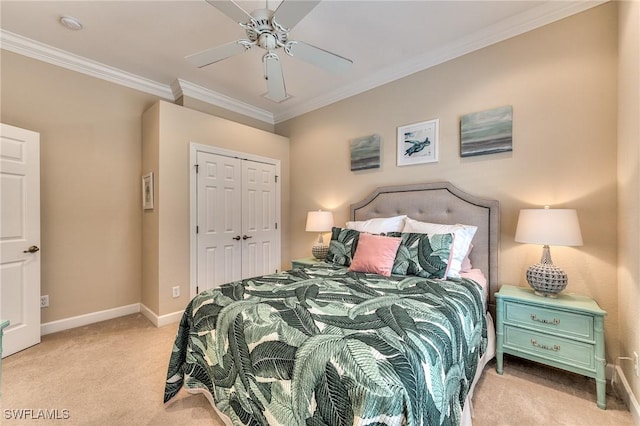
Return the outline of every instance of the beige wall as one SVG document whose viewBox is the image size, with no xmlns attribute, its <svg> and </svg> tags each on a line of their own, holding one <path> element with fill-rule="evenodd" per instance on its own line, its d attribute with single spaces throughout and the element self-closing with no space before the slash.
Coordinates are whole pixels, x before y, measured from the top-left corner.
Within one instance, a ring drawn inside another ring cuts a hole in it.
<svg viewBox="0 0 640 426">
<path fill-rule="evenodd" d="M 155 102 L 156 97 L 2 50 L 1 55 L 1 122 L 39 132 L 41 152 L 41 252 L 42 270 L 41 293 L 50 295 L 50 307 L 41 310 L 43 323 L 138 303 L 140 299 L 141 259 L 141 211 L 140 178 L 141 146 L 141 113 Z"/>
<path fill-rule="evenodd" d="M 539 261 L 542 247 L 514 243 L 513 239 L 519 209 L 546 205 L 578 209 L 585 245 L 577 248 L 553 247 L 552 259 L 569 274 L 569 291 L 593 296 L 609 314 L 606 319 L 607 361 L 614 362 L 618 352 L 618 299 L 616 282 L 617 242 L 616 143 L 617 75 L 617 4 L 607 4 L 511 39 L 277 125 L 276 132 L 291 137 L 291 253 L 294 258 L 308 255 L 315 236 L 304 231 L 305 213 L 320 208 L 334 210 L 337 224 L 348 220 L 349 205 L 363 198 L 377 186 L 443 180 L 450 181 L 463 190 L 479 196 L 497 199 L 501 204 L 501 233 L 500 282 L 527 286 L 524 276 L 527 267 Z M 462 159 L 459 154 L 459 122 L 462 115 L 503 105 L 513 105 L 513 152 Z M 396 127 L 435 118 L 440 120 L 439 162 L 430 164 L 396 167 Z M 349 140 L 374 133 L 382 136 L 382 165 L 380 169 L 354 173 L 350 171 Z"/>
<path fill-rule="evenodd" d="M 632 357 L 633 350 L 640 355 L 640 192 L 640 41 L 640 2 L 621 2 L 619 20 L 619 75 L 618 128 L 618 169 L 619 191 L 618 217 L 619 225 L 619 254 L 618 285 L 620 357 Z M 635 395 L 636 403 L 640 402 L 640 380 L 633 373 L 632 362 L 621 360 L 620 365 Z M 636 424 L 640 424 L 640 406 L 633 410 Z"/>
<path fill-rule="evenodd" d="M 158 258 L 143 266 L 143 304 L 153 310 L 153 302 L 146 299 L 146 295 L 157 296 L 153 293 L 157 287 L 158 310 L 153 312 L 161 316 L 183 310 L 189 300 L 190 267 L 190 253 L 189 178 L 190 174 L 189 159 L 189 144 L 193 142 L 279 160 L 282 172 L 281 183 L 281 241 L 283 265 L 287 265 L 289 257 L 289 184 L 289 142 L 287 138 L 241 124 L 161 101 L 144 114 L 144 130 L 149 129 L 154 136 L 155 128 L 159 129 L 155 149 L 152 142 L 147 141 L 149 135 L 144 135 L 143 163 L 152 165 L 154 160 L 147 161 L 147 152 L 151 156 L 158 155 L 158 169 L 152 170 L 156 175 L 156 193 L 158 198 L 157 221 Z M 173 299 L 171 295 L 171 286 L 181 286 L 181 297 Z M 158 279 L 155 283 L 148 279 L 146 274 L 156 274 Z M 152 216 L 144 216 L 143 222 L 157 220 Z M 145 222 L 143 229 L 147 230 Z"/>
</svg>

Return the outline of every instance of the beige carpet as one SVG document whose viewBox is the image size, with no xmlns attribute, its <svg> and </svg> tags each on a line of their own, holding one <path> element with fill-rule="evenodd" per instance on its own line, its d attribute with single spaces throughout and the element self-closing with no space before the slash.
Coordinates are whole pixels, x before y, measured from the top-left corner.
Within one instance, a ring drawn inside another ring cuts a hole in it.
<svg viewBox="0 0 640 426">
<path fill-rule="evenodd" d="M 3 360 L 0 425 L 223 425 L 203 395 L 182 395 L 167 409 L 162 404 L 165 374 L 177 324 L 156 328 L 138 313 L 124 317 L 43 337 L 42 343 Z M 595 404 L 595 385 L 592 379 L 533 364 L 510 357 L 505 360 L 505 373 L 502 377 L 495 373 L 495 363 L 490 363 L 476 389 L 474 400 L 474 426 L 497 425 L 632 425 L 632 418 L 621 401 L 612 394 L 607 395 L 608 410 L 599 410 Z M 34 419 L 29 421 L 15 419 L 16 415 L 35 417 L 39 415 L 58 417 L 53 420 Z"/>
</svg>

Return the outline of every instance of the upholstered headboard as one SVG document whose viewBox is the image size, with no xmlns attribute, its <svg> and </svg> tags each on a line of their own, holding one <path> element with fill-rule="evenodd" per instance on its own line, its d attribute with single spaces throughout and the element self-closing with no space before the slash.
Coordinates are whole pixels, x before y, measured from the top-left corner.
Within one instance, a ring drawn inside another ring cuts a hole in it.
<svg viewBox="0 0 640 426">
<path fill-rule="evenodd" d="M 472 241 L 473 247 L 470 257 L 473 267 L 483 270 L 489 284 L 489 299 L 490 311 L 495 304 L 494 293 L 498 291 L 499 218 L 499 202 L 476 197 L 466 193 L 447 182 L 429 183 L 382 187 L 375 190 L 363 200 L 351 205 L 351 220 L 363 220 L 381 217 L 389 217 L 404 214 L 416 220 L 435 223 L 450 224 L 458 223 L 477 226 L 478 229 Z"/>
</svg>

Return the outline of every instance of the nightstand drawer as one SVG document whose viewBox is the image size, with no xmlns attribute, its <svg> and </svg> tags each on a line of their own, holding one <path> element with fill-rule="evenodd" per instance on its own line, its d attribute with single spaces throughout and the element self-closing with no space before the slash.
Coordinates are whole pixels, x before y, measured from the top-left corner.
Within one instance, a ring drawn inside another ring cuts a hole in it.
<svg viewBox="0 0 640 426">
<path fill-rule="evenodd" d="M 546 331 L 568 337 L 574 337 L 591 341 L 594 341 L 593 328 L 593 316 L 547 308 L 508 301 L 506 300 L 504 322 L 508 324 L 521 325 L 527 327 Z"/>
<path fill-rule="evenodd" d="M 595 354 L 594 345 L 536 332 L 506 325 L 505 329 L 503 345 L 505 349 L 512 349 L 552 361 L 562 363 L 572 367 L 583 368 L 590 371 L 595 371 Z"/>
</svg>

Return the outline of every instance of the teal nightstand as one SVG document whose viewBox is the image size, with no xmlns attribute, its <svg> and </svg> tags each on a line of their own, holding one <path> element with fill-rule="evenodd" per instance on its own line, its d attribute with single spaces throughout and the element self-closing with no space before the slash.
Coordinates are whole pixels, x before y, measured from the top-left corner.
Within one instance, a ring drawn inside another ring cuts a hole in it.
<svg viewBox="0 0 640 426">
<path fill-rule="evenodd" d="M 538 296 L 533 293 L 534 289 L 504 285 L 496 295 L 497 303 L 496 311 L 497 315 L 497 373 L 503 374 L 503 354 L 506 353 L 590 377 L 596 378 L 597 404 L 600 409 L 606 409 L 605 386 L 606 388 L 605 369 L 604 317 L 607 311 L 602 310 L 594 300 L 588 297 L 562 293 L 555 299 Z"/>
<path fill-rule="evenodd" d="M 7 327 L 9 326 L 10 322 L 7 320 L 1 321 L 0 319 L 0 382 L 1 384 L 2 366 L 2 346 L 3 330 Z"/>
<path fill-rule="evenodd" d="M 291 261 L 292 265 L 292 269 L 298 269 L 313 266 L 315 265 L 324 263 L 324 261 L 322 260 L 317 259 L 314 257 L 309 257 L 305 258 L 295 259 Z"/>
</svg>

